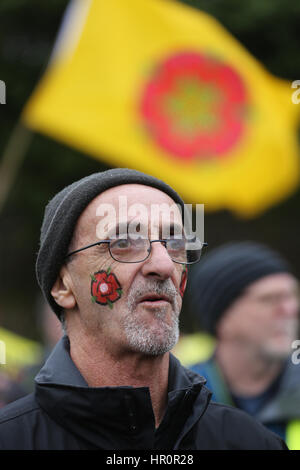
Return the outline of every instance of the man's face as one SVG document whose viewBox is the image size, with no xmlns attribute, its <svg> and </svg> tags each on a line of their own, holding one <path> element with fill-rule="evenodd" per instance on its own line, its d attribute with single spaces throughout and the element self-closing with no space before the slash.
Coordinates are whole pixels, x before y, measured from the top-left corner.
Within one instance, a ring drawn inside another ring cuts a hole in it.
<svg viewBox="0 0 300 470">
<path fill-rule="evenodd" d="M 278 359 L 287 357 L 291 352 L 291 344 L 297 338 L 298 328 L 299 299 L 298 294 L 298 285 L 296 279 L 291 275 L 287 273 L 278 273 L 280 274 L 269 275 L 251 284 L 245 291 L 230 307 L 223 315 L 217 327 L 217 333 L 219 338 L 227 341 L 235 341 L 249 347 L 257 353 L 271 359 Z"/>
<path fill-rule="evenodd" d="M 185 266 L 172 261 L 165 247 L 160 242 L 152 243 L 151 254 L 148 259 L 138 263 L 122 263 L 115 260 L 110 255 L 107 244 L 93 247 L 73 255 L 67 267 L 72 280 L 72 289 L 76 302 L 76 307 L 80 320 L 81 327 L 98 339 L 104 347 L 116 352 L 129 350 L 153 355 L 162 354 L 171 349 L 178 341 L 178 319 L 182 302 L 181 296 L 185 286 Z M 131 184 L 111 188 L 94 199 L 79 218 L 71 245 L 71 251 L 98 241 L 116 237 L 124 223 L 136 228 L 135 233 L 139 231 L 143 236 L 147 235 L 151 240 L 166 238 L 162 232 L 168 231 L 170 223 L 182 227 L 181 215 L 178 209 L 170 213 L 169 208 L 174 206 L 174 201 L 164 193 L 156 189 L 141 185 Z M 152 205 L 160 205 L 161 215 L 158 219 L 151 210 Z M 121 243 L 118 253 L 126 252 L 126 244 Z M 116 211 L 105 211 L 106 204 L 110 205 Z"/>
</svg>

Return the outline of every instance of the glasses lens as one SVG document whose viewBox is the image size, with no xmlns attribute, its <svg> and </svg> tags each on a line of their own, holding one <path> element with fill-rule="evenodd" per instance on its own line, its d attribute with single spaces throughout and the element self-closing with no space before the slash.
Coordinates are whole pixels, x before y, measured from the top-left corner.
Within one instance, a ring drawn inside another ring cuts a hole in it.
<svg viewBox="0 0 300 470">
<path fill-rule="evenodd" d="M 148 257 L 149 251 L 149 240 L 141 238 L 134 238 L 128 237 L 114 240 L 110 242 L 110 251 L 111 255 L 116 261 L 125 262 L 137 262 L 142 261 Z"/>
<path fill-rule="evenodd" d="M 187 264 L 192 264 L 197 262 L 200 260 L 202 252 L 202 249 L 197 249 L 193 250 L 187 250 Z"/>
<path fill-rule="evenodd" d="M 144 261 L 149 255 L 151 248 L 150 240 L 143 238 L 133 238 L 128 236 L 127 238 L 121 238 L 111 241 L 109 247 L 111 256 L 117 261 L 126 263 L 132 263 Z M 198 262 L 201 256 L 203 244 L 199 240 L 191 242 L 187 242 L 185 238 L 172 238 L 165 241 L 165 246 L 170 257 L 174 262 L 185 264 L 192 264 Z"/>
<path fill-rule="evenodd" d="M 179 263 L 188 264 L 192 264 L 198 262 L 200 259 L 202 251 L 202 244 L 199 240 L 195 240 L 192 242 L 188 242 L 184 237 L 180 239 L 174 239 L 168 240 L 167 245 L 167 250 L 172 260 Z"/>
<path fill-rule="evenodd" d="M 189 241 L 186 243 L 187 251 L 187 255 L 188 263 L 191 264 L 195 263 L 199 261 L 201 257 L 202 251 L 204 245 L 196 236 L 193 240 Z"/>
<path fill-rule="evenodd" d="M 166 244 L 166 248 L 171 259 L 180 263 L 186 263 L 187 261 L 187 256 L 185 238 L 175 239 L 176 238 L 167 240 Z"/>
</svg>

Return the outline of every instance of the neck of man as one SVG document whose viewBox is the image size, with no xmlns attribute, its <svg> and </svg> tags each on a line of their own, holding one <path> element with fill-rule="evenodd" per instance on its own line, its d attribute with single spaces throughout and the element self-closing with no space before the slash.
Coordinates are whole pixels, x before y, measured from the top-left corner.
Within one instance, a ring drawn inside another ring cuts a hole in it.
<svg viewBox="0 0 300 470">
<path fill-rule="evenodd" d="M 90 387 L 116 387 L 121 386 L 144 387 L 149 387 L 152 405 L 155 418 L 155 426 L 158 427 L 164 415 L 167 402 L 168 376 L 169 368 L 169 353 L 157 356 L 153 356 L 139 353 L 125 349 L 112 351 L 105 343 L 98 338 L 85 334 L 69 334 L 70 346 L 70 354 L 73 361 L 80 372 Z"/>
<path fill-rule="evenodd" d="M 245 344 L 224 341 L 219 343 L 216 350 L 216 360 L 228 385 L 231 392 L 236 395 L 248 397 L 258 395 L 264 392 L 272 383 L 280 373 L 282 369 L 284 361 L 277 358 L 271 359 L 259 353 L 253 348 Z"/>
</svg>

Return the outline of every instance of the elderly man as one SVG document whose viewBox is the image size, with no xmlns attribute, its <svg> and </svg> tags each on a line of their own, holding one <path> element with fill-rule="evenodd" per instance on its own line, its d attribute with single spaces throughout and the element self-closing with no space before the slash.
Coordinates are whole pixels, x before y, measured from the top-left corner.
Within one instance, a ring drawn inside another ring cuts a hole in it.
<svg viewBox="0 0 300 470">
<path fill-rule="evenodd" d="M 181 215 L 182 201 L 175 191 L 161 181 L 133 170 L 117 169 L 92 175 L 67 187 L 51 200 L 46 210 L 41 233 L 41 243 L 37 261 L 37 277 L 46 298 L 63 323 L 66 334 L 56 347 L 37 377 L 35 393 L 3 409 L 0 416 L 0 449 L 284 449 L 285 445 L 280 439 L 245 414 L 230 407 L 210 404 L 210 392 L 205 388 L 203 378 L 183 368 L 169 352 L 178 339 L 178 320 L 187 278 L 186 265 L 199 260 L 202 246 L 194 250 L 186 243 Z M 161 208 L 160 218 L 152 209 Z"/>
<path fill-rule="evenodd" d="M 194 314 L 198 319 L 203 330 L 213 335 L 216 340 L 216 348 L 212 357 L 191 367 L 194 371 L 206 377 L 208 388 L 213 391 L 213 400 L 238 407 L 252 415 L 287 441 L 289 447 L 300 447 L 300 372 L 299 365 L 292 362 L 293 348 L 299 332 L 299 301 L 298 282 L 286 261 L 277 253 L 260 243 L 245 241 L 225 244 L 210 252 L 195 269 L 190 285 L 191 291 L 190 296 Z"/>
</svg>

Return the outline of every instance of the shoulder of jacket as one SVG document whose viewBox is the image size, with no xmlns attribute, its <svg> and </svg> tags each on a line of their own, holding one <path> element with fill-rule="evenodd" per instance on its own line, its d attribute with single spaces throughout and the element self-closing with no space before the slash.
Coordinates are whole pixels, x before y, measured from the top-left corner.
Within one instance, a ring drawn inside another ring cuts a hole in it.
<svg viewBox="0 0 300 470">
<path fill-rule="evenodd" d="M 260 422 L 244 411 L 229 405 L 224 405 L 220 403 L 210 402 L 207 408 L 206 418 L 211 422 L 211 425 L 220 427 L 223 431 L 224 437 L 229 438 L 232 445 L 241 444 L 240 448 L 263 449 L 281 449 L 285 450 L 287 448 L 284 442 L 279 436 L 268 429 Z"/>
<path fill-rule="evenodd" d="M 0 411 L 0 425 L 14 419 L 34 411 L 40 409 L 40 407 L 36 401 L 33 393 L 32 393 L 13 402 L 3 407 Z"/>
<path fill-rule="evenodd" d="M 248 421 L 249 425 L 257 426 L 262 428 L 264 431 L 266 428 L 259 421 L 254 418 L 244 411 L 238 408 L 228 404 L 224 404 L 212 401 L 210 401 L 209 405 L 207 410 L 209 414 L 218 418 L 222 418 L 224 420 L 228 420 L 229 423 L 235 422 L 235 421 L 244 423 L 242 422 Z"/>
</svg>

